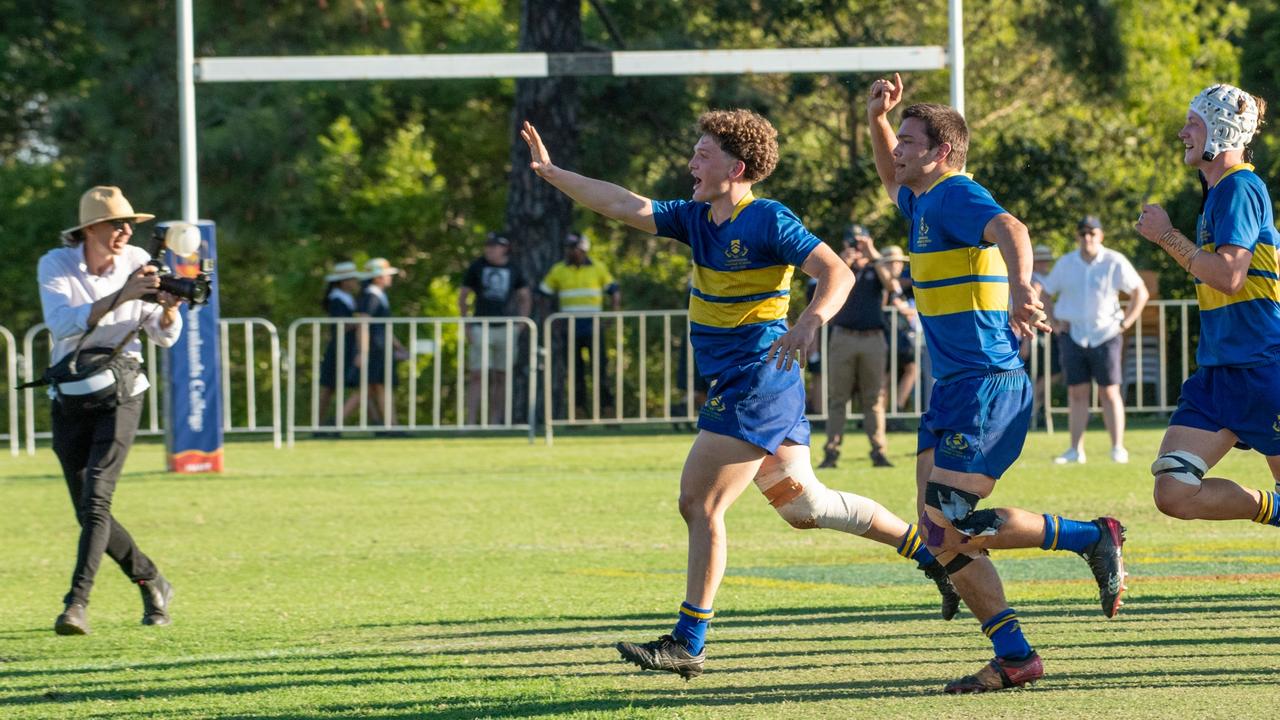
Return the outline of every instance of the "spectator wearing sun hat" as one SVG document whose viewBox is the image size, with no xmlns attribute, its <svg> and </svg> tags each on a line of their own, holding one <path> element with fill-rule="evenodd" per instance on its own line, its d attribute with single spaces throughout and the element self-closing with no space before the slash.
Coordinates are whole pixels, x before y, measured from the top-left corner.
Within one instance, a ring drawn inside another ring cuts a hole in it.
<svg viewBox="0 0 1280 720">
<path fill-rule="evenodd" d="M 88 635 L 87 605 L 103 555 L 110 557 L 142 592 L 143 625 L 169 625 L 169 603 L 174 590 L 113 514 L 113 495 L 136 434 L 149 382 L 142 368 L 144 346 L 136 333 L 144 330 L 150 341 L 161 347 L 172 347 L 183 330 L 178 298 L 159 290 L 159 280 L 145 250 L 129 242 L 137 224 L 154 219 L 152 214 L 136 212 L 117 186 L 96 186 L 85 192 L 79 202 L 79 223 L 61 233 L 64 246 L 49 251 L 38 262 L 37 277 L 43 317 L 53 339 L 50 359 L 54 364 L 75 352 L 77 360 L 90 351 L 116 352 L 135 377 L 128 383 L 123 377 L 111 400 L 89 408 L 82 399 L 104 380 L 104 371 L 85 379 L 53 384 L 50 409 L 53 452 L 58 458 L 80 527 L 74 568 L 62 611 L 53 628 L 58 635 Z"/>
<path fill-rule="evenodd" d="M 359 309 L 371 319 L 366 336 L 367 351 L 363 353 L 362 361 L 367 361 L 367 375 L 370 421 L 374 424 L 389 426 L 395 425 L 395 410 L 394 401 L 385 408 L 385 384 L 394 384 L 395 366 L 392 364 L 392 377 L 387 379 L 387 347 L 391 346 L 393 363 L 408 358 L 408 352 L 392 332 L 388 338 L 389 324 L 377 320 L 393 317 L 387 291 L 401 271 L 384 258 L 374 257 L 366 262 L 363 275 L 365 282 L 358 305 Z"/>
<path fill-rule="evenodd" d="M 341 322 L 331 326 L 332 333 L 325 348 L 320 371 L 320 388 L 318 405 L 324 417 L 320 424 L 327 426 L 333 425 L 336 414 L 335 408 L 330 405 L 337 382 L 337 349 L 339 335 L 343 338 L 343 374 L 345 387 L 351 387 L 358 384 L 356 361 L 359 351 L 358 325 Z M 345 319 L 363 315 L 357 305 L 363 275 L 352 261 L 343 261 L 334 264 L 332 271 L 324 277 L 326 287 L 321 306 L 330 318 Z M 359 401 L 358 395 L 352 394 L 347 397 L 343 414 L 344 419 Z"/>
</svg>

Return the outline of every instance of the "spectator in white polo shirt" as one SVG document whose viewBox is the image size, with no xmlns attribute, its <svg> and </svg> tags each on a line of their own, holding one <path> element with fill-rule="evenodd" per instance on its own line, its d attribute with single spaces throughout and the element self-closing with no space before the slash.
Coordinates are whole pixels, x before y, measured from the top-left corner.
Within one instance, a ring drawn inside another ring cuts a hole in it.
<svg viewBox="0 0 1280 720">
<path fill-rule="evenodd" d="M 1098 217 L 1087 216 L 1078 222 L 1076 237 L 1080 248 L 1060 258 L 1043 282 L 1043 300 L 1055 323 L 1056 336 L 1068 387 L 1070 447 L 1054 461 L 1060 464 L 1086 462 L 1083 435 L 1089 419 L 1091 380 L 1097 381 L 1103 418 L 1112 443 L 1111 458 L 1116 463 L 1128 463 L 1128 455 L 1123 439 L 1125 421 L 1123 399 L 1120 395 L 1122 336 L 1137 320 L 1150 296 L 1137 272 L 1125 256 L 1102 245 L 1104 233 Z M 1122 310 L 1118 296 L 1121 291 L 1131 296 L 1127 308 Z"/>
</svg>

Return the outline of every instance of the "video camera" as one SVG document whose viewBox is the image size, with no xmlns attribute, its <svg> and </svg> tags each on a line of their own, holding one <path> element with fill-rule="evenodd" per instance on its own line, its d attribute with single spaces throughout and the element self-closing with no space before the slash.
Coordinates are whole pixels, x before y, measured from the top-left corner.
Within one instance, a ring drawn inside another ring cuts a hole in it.
<svg viewBox="0 0 1280 720">
<path fill-rule="evenodd" d="M 157 227 L 153 233 L 148 249 L 151 259 L 148 264 L 157 269 L 156 274 L 160 281 L 159 289 L 177 297 L 184 298 L 193 305 L 202 305 L 208 302 L 211 292 L 212 277 L 210 273 L 201 271 L 194 277 L 182 277 L 163 263 L 162 254 L 165 246 L 181 255 L 191 254 L 198 246 L 198 242 L 193 243 L 187 233 L 199 231 L 188 225 L 176 224 L 164 229 Z M 157 294 L 144 295 L 141 299 L 148 302 L 157 302 Z"/>
</svg>

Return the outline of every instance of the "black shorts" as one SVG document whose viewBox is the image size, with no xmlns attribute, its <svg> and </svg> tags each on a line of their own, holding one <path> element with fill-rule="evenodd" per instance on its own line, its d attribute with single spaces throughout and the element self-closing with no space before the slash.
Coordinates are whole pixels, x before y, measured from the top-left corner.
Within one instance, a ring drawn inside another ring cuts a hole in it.
<svg viewBox="0 0 1280 720">
<path fill-rule="evenodd" d="M 1099 386 L 1120 385 L 1122 378 L 1121 353 L 1124 339 L 1123 335 L 1119 335 L 1097 346 L 1085 348 L 1075 343 L 1069 334 L 1064 333 L 1058 345 L 1067 385 L 1078 385 L 1088 383 L 1092 378 Z"/>
</svg>

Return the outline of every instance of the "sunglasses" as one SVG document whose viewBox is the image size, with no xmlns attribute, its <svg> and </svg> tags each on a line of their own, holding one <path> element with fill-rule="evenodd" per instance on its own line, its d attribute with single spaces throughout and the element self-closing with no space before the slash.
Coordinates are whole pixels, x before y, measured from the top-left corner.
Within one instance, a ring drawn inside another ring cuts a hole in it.
<svg viewBox="0 0 1280 720">
<path fill-rule="evenodd" d="M 113 227 L 113 229 L 118 232 L 123 231 L 135 222 L 131 220 L 111 220 L 107 222 Z"/>
</svg>

